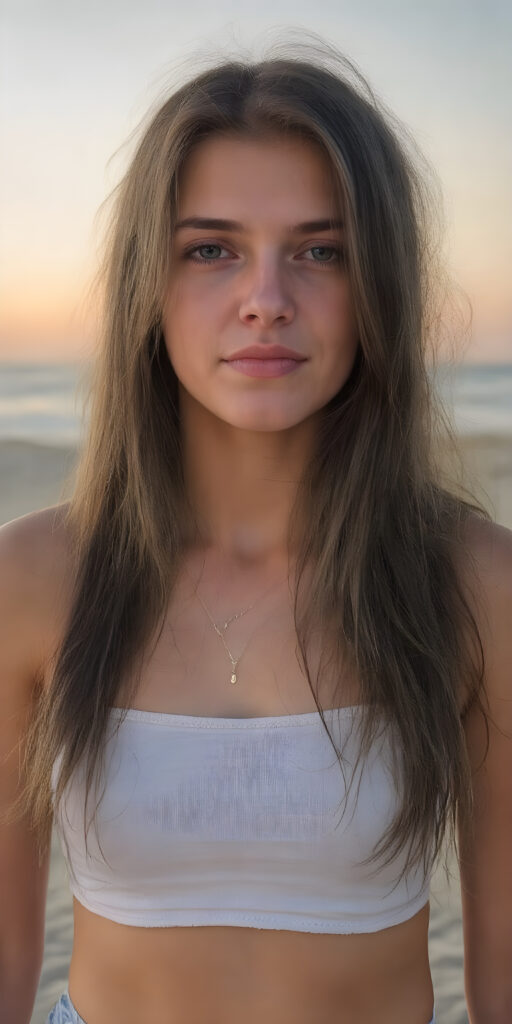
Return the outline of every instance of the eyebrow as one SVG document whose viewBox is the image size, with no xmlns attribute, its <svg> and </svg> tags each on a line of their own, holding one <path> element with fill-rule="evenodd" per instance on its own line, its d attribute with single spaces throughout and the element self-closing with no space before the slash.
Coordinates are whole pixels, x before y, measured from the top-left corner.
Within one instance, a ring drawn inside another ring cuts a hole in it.
<svg viewBox="0 0 512 1024">
<path fill-rule="evenodd" d="M 176 231 L 182 228 L 191 227 L 206 230 L 234 231 L 243 232 L 245 229 L 242 223 L 232 220 L 216 218 L 207 218 L 194 216 L 180 220 L 175 226 Z M 343 221 L 339 219 L 333 219 L 326 218 L 305 222 L 290 226 L 288 230 L 293 234 L 304 234 L 330 230 L 339 229 L 343 227 Z"/>
</svg>

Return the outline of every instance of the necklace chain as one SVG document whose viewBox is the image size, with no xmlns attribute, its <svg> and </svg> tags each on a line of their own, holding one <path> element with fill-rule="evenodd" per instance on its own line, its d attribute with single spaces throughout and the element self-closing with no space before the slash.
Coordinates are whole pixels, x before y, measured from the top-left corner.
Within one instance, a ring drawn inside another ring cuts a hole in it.
<svg viewBox="0 0 512 1024">
<path fill-rule="evenodd" d="M 245 609 L 234 615 L 226 621 L 222 627 L 219 627 L 214 621 L 204 602 L 196 590 L 196 595 L 207 615 L 215 631 L 221 640 L 230 659 L 232 667 L 232 671 L 230 679 L 231 684 L 236 684 L 237 680 L 237 667 L 242 655 L 247 648 L 248 643 L 237 659 L 234 659 L 226 643 L 223 635 L 225 631 L 232 622 L 240 618 L 244 615 L 277 586 L 279 584 L 275 584 L 252 604 Z"/>
</svg>

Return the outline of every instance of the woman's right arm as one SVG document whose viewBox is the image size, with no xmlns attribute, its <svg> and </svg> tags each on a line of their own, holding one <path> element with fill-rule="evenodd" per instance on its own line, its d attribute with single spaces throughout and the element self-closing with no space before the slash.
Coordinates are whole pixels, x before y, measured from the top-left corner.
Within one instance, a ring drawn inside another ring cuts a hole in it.
<svg viewBox="0 0 512 1024">
<path fill-rule="evenodd" d="M 51 561 L 52 531 L 55 508 L 16 519 L 0 528 L 0 814 L 10 805 L 19 790 L 19 770 L 24 733 L 30 714 L 35 682 L 41 670 L 47 643 L 49 616 L 48 568 Z M 0 1019 L 3 1024 L 29 1024 L 39 983 L 44 951 L 45 914 L 50 852 L 39 866 L 35 839 L 25 820 L 7 824 L 0 819 Z"/>
</svg>

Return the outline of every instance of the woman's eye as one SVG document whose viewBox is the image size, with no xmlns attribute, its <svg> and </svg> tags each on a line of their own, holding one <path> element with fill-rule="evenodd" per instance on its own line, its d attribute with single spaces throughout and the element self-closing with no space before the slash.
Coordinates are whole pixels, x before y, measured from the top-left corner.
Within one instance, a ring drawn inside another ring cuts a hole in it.
<svg viewBox="0 0 512 1024">
<path fill-rule="evenodd" d="M 317 262 L 330 264 L 334 263 L 341 262 L 343 250 L 337 247 L 329 246 L 315 246 L 306 251 L 313 252 L 315 251 L 323 253 L 334 254 L 334 258 L 329 259 L 313 260 Z"/>
<path fill-rule="evenodd" d="M 186 251 L 185 257 L 199 263 L 211 263 L 218 262 L 218 257 L 211 255 L 211 250 L 229 251 L 217 243 L 203 243 L 192 248 Z M 327 258 L 309 260 L 306 262 L 314 262 L 320 265 L 331 265 L 335 263 L 341 263 L 343 259 L 343 249 L 332 246 L 313 246 L 304 252 L 327 254 Z M 210 250 L 210 256 L 196 255 L 202 250 Z"/>
<path fill-rule="evenodd" d="M 185 253 L 186 258 L 190 258 L 195 262 L 207 263 L 208 262 L 216 262 L 216 260 L 206 257 L 193 255 L 201 250 L 213 250 L 211 249 L 223 250 L 224 247 L 215 243 L 204 243 L 204 244 L 196 246 Z"/>
</svg>

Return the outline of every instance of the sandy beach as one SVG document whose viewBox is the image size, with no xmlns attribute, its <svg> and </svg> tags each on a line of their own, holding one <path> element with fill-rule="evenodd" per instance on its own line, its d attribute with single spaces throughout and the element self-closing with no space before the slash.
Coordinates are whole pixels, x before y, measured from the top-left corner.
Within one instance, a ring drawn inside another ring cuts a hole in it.
<svg viewBox="0 0 512 1024">
<path fill-rule="evenodd" d="M 71 448 L 56 448 L 19 441 L 0 441 L 0 523 L 57 503 L 68 495 L 63 481 L 72 474 L 77 452 Z M 454 864 L 452 881 L 448 887 L 441 872 L 434 876 L 431 891 L 430 954 L 436 1001 L 436 1023 L 441 1024 L 467 1024 L 463 985 L 463 952 L 460 895 L 457 870 Z M 57 836 L 54 831 L 46 915 L 45 956 L 31 1024 L 44 1024 L 48 1011 L 66 987 L 73 938 L 72 899 L 68 888 L 66 869 Z M 496 520 L 512 529 L 512 438 L 496 437 L 486 435 L 464 441 L 464 452 L 468 468 L 479 488 L 477 496 L 489 509 Z"/>
</svg>

